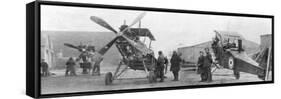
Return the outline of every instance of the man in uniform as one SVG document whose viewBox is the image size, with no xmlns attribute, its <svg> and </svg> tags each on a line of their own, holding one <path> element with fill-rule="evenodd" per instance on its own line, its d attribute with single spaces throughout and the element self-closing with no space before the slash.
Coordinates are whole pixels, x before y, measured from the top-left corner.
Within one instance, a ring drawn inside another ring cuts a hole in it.
<svg viewBox="0 0 281 99">
<path fill-rule="evenodd" d="M 211 66 L 213 62 L 212 59 L 212 57 L 209 51 L 209 48 L 205 48 L 205 52 L 206 54 L 204 58 L 204 63 L 203 68 L 204 66 L 204 71 L 206 74 L 206 81 L 208 82 L 212 82 L 212 79 Z"/>
<path fill-rule="evenodd" d="M 101 73 L 100 72 L 100 65 L 103 60 L 103 58 L 102 57 L 98 57 L 97 59 L 96 57 L 94 64 L 92 72 L 92 76 L 93 75 L 97 74 L 99 77 Z"/>
<path fill-rule="evenodd" d="M 68 61 L 66 63 L 66 69 L 65 76 L 68 76 L 69 71 L 70 72 L 70 76 L 76 76 L 75 66 L 76 64 L 73 58 L 71 56 Z"/>
<path fill-rule="evenodd" d="M 48 67 L 47 61 L 46 63 L 44 59 L 42 59 L 41 66 L 42 72 L 42 76 L 48 76 L 48 71 L 49 65 Z"/>
<path fill-rule="evenodd" d="M 89 53 L 89 58 L 91 63 L 92 71 L 92 76 L 96 75 L 94 74 L 100 75 L 100 65 L 103 60 L 103 57 L 99 56 L 96 56 L 97 52 L 96 54 L 95 49 L 96 48 L 92 47 L 89 52 L 88 55 Z"/>
<path fill-rule="evenodd" d="M 205 74 L 206 69 L 205 71 L 203 67 L 204 61 L 204 55 L 203 51 L 200 51 L 199 53 L 200 55 L 198 59 L 197 66 L 198 66 L 197 73 L 200 74 L 201 79 L 201 83 L 202 82 L 206 81 L 206 72 Z"/>
<path fill-rule="evenodd" d="M 170 61 L 171 63 L 170 72 L 171 70 L 174 76 L 174 80 L 172 81 L 178 81 L 179 79 L 178 78 L 178 74 L 180 70 L 180 65 L 181 59 L 179 55 L 178 55 L 176 51 L 174 51 Z"/>
<path fill-rule="evenodd" d="M 88 53 L 84 50 L 83 50 L 79 57 L 79 59 L 82 59 L 82 63 L 81 61 L 80 66 L 82 69 L 82 74 L 88 74 L 88 66 L 89 68 L 88 63 L 89 62 L 88 59 L 89 61 L 88 57 Z"/>
<path fill-rule="evenodd" d="M 160 78 L 160 82 L 163 82 L 164 80 L 164 74 L 165 62 L 165 58 L 161 50 L 160 52 L 159 50 L 158 55 L 159 55 L 157 61 L 157 65 L 156 69 L 157 73 L 158 74 Z"/>
</svg>

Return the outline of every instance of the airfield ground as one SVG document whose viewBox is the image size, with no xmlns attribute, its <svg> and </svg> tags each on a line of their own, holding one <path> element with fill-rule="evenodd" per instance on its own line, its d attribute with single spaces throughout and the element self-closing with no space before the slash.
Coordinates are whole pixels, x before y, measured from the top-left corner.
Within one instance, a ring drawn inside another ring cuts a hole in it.
<svg viewBox="0 0 281 99">
<path fill-rule="evenodd" d="M 188 69 L 182 69 L 180 73 L 180 81 L 172 81 L 173 77 L 171 72 L 166 73 L 167 79 L 166 77 L 165 82 L 160 83 L 149 83 L 147 79 L 145 78 L 146 74 L 145 75 L 144 71 L 139 71 L 129 70 L 122 76 L 123 80 L 114 80 L 112 85 L 106 85 L 104 84 L 105 72 L 102 72 L 102 76 L 81 75 L 81 70 L 77 70 L 77 72 L 78 76 L 72 77 L 65 77 L 64 74 L 64 70 L 61 70 L 51 71 L 56 74 L 49 77 L 41 77 L 41 90 L 42 94 L 66 93 L 78 92 L 93 91 L 98 91 L 115 90 L 126 89 L 151 88 L 160 87 L 183 86 L 202 85 L 215 84 L 228 83 L 251 82 L 260 81 L 262 80 L 258 79 L 256 75 L 249 74 L 245 73 L 241 73 L 240 79 L 238 80 L 235 79 L 231 70 L 221 69 L 216 70 L 213 75 L 213 82 L 210 83 L 200 82 L 200 75 L 199 75 L 194 71 L 192 71 Z M 112 71 L 114 70 L 113 68 Z"/>
</svg>

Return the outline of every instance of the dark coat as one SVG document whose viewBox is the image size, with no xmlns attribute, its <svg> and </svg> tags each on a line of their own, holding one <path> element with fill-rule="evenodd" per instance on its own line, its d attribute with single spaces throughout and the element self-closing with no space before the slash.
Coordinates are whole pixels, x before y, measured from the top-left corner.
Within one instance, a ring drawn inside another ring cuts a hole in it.
<svg viewBox="0 0 281 99">
<path fill-rule="evenodd" d="M 213 63 L 211 54 L 209 53 L 208 52 L 204 59 L 204 65 L 203 65 L 205 70 L 203 71 L 205 72 L 204 75 L 206 77 L 205 80 L 208 81 L 212 81 L 211 65 Z"/>
<path fill-rule="evenodd" d="M 166 56 L 165 59 L 164 57 L 165 63 L 164 64 L 168 65 L 169 63 L 168 59 L 167 58 Z"/>
<path fill-rule="evenodd" d="M 171 63 L 170 71 L 179 71 L 180 70 L 180 66 L 181 58 L 177 55 L 173 55 L 170 61 Z"/>
<path fill-rule="evenodd" d="M 198 59 L 198 63 L 197 61 L 198 67 L 198 71 L 199 75 L 201 73 L 203 73 L 204 69 L 203 71 L 204 58 L 204 57 L 205 56 L 200 56 Z"/>
<path fill-rule="evenodd" d="M 157 67 L 162 69 L 163 68 L 165 67 L 165 57 L 163 56 L 159 56 L 157 60 Z"/>
<path fill-rule="evenodd" d="M 205 57 L 204 58 L 204 62 L 203 67 L 211 67 L 212 61 L 212 57 L 210 53 L 207 53 Z"/>
<path fill-rule="evenodd" d="M 66 63 L 68 69 L 74 68 L 74 67 L 76 64 L 74 60 L 68 60 Z"/>
<path fill-rule="evenodd" d="M 200 56 L 198 59 L 197 63 L 199 67 L 203 65 L 204 63 L 204 56 Z"/>
</svg>

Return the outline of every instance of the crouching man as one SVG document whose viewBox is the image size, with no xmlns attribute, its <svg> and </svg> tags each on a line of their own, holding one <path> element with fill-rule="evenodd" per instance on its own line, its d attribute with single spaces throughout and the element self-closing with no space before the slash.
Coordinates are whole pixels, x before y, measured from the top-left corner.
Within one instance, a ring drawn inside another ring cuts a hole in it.
<svg viewBox="0 0 281 99">
<path fill-rule="evenodd" d="M 70 74 L 70 76 L 76 76 L 75 66 L 76 64 L 73 58 L 71 56 L 68 61 L 66 63 L 66 69 L 65 76 L 69 76 L 69 72 Z"/>
<path fill-rule="evenodd" d="M 42 76 L 49 76 L 49 72 L 48 67 L 49 69 L 48 63 L 44 61 L 46 60 L 42 59 L 41 62 Z"/>
</svg>

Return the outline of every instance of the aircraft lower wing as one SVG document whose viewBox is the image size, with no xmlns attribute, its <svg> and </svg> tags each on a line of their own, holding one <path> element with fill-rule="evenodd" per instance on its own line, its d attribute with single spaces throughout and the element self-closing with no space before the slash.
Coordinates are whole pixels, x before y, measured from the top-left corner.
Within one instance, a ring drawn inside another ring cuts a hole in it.
<svg viewBox="0 0 281 99">
<path fill-rule="evenodd" d="M 228 51 L 235 57 L 236 61 L 236 63 L 235 61 L 237 67 L 235 68 L 239 71 L 248 73 L 253 74 L 260 76 L 264 76 L 265 74 L 265 69 L 260 66 L 259 65 L 259 64 L 248 56 L 246 52 L 240 52 L 240 53 L 237 51 Z"/>
<path fill-rule="evenodd" d="M 231 54 L 236 58 L 238 58 L 245 61 L 246 62 L 250 63 L 251 64 L 259 67 L 259 64 L 251 58 L 248 56 L 246 52 L 240 52 L 240 53 L 237 51 L 230 51 Z"/>
</svg>

